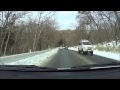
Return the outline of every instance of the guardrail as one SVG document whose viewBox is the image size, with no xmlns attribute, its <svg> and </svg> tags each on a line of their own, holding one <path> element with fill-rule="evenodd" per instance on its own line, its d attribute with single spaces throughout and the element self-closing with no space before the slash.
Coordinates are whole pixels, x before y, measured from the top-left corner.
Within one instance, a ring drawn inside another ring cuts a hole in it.
<svg viewBox="0 0 120 90">
<path fill-rule="evenodd" d="M 53 49 L 50 49 L 48 50 L 37 51 L 35 52 L 25 53 L 12 55 L 0 57 L 0 64 L 5 63 L 13 62 L 16 61 L 20 60 L 31 57 L 41 54 L 51 51 Z"/>
</svg>

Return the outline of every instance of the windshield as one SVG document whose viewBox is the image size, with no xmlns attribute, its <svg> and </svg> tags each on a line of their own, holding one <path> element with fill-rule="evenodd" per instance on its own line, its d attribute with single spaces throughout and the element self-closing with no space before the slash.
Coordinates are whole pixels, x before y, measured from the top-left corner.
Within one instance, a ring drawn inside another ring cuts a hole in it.
<svg viewBox="0 0 120 90">
<path fill-rule="evenodd" d="M 0 65 L 12 65 L 16 67 L 17 67 L 18 64 L 20 68 L 23 65 L 33 65 L 41 67 L 60 68 L 69 68 L 77 66 L 88 65 L 98 65 L 107 64 L 113 62 L 120 62 L 120 11 L 0 11 Z M 83 42 L 84 45 L 82 45 L 82 42 L 80 43 L 81 39 L 89 42 Z M 38 67 L 34 67 L 35 70 Z"/>
<path fill-rule="evenodd" d="M 83 45 L 91 45 L 90 42 L 83 42 Z"/>
</svg>

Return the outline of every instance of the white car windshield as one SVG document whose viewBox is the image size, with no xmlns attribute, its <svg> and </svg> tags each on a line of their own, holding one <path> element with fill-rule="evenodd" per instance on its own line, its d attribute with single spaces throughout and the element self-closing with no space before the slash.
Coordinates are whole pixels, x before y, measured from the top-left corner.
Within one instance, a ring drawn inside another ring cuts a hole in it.
<svg viewBox="0 0 120 90">
<path fill-rule="evenodd" d="M 91 43 L 89 42 L 83 42 L 83 45 L 91 45 Z"/>
</svg>

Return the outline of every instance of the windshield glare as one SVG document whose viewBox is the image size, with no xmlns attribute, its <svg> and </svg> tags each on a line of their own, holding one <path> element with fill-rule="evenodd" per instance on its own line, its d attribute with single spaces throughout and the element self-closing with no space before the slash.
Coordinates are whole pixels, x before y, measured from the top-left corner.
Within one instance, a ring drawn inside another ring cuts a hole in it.
<svg viewBox="0 0 120 90">
<path fill-rule="evenodd" d="M 107 63 L 116 62 L 120 62 L 120 11 L 0 11 L 0 65 L 12 65 L 17 67 L 19 64 L 21 68 L 21 66 L 24 65 L 28 65 L 30 68 L 32 64 L 33 65 L 41 67 L 62 68 L 70 68 L 75 66 L 103 64 Z"/>
</svg>

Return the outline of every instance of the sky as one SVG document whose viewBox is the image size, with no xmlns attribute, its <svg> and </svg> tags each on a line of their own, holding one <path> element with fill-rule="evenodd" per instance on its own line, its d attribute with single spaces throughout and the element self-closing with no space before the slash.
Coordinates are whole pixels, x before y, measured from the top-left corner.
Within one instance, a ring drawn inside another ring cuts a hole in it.
<svg viewBox="0 0 120 90">
<path fill-rule="evenodd" d="M 58 11 L 55 16 L 56 21 L 57 20 L 59 27 L 60 25 L 60 30 L 69 29 L 74 29 L 74 24 L 78 23 L 77 22 L 76 19 L 77 11 Z"/>
<path fill-rule="evenodd" d="M 53 18 L 56 19 L 57 22 L 60 30 L 73 29 L 75 29 L 74 25 L 77 24 L 76 18 L 77 12 L 78 11 L 56 11 L 56 13 Z M 34 11 L 34 17 L 37 15 Z"/>
</svg>

